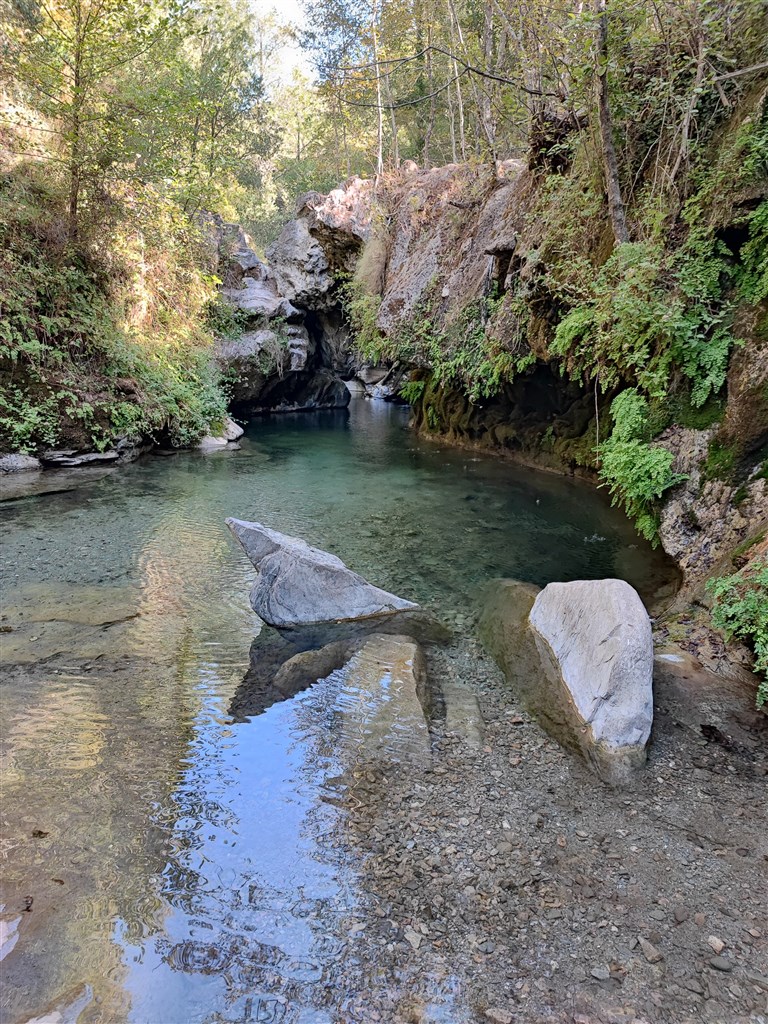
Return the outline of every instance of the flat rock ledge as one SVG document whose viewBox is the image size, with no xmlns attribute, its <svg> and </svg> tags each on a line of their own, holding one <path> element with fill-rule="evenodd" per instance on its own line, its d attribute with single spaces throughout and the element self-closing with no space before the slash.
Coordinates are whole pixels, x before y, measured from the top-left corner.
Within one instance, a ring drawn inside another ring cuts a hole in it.
<svg viewBox="0 0 768 1024">
<path fill-rule="evenodd" d="M 334 622 L 366 618 L 419 607 L 415 604 L 374 586 L 348 568 L 338 557 L 310 546 L 303 540 L 280 533 L 257 523 L 228 518 L 226 523 L 260 574 L 249 595 L 252 608 L 269 625 L 281 628 L 324 622 Z"/>
<path fill-rule="evenodd" d="M 487 602 L 480 625 L 483 639 L 511 682 L 515 685 L 527 708 L 560 743 L 584 755 L 604 781 L 617 787 L 629 784 L 644 764 L 653 718 L 653 646 L 651 622 L 638 594 L 629 584 L 618 579 L 549 584 L 543 591 L 515 581 L 503 581 Z"/>
</svg>

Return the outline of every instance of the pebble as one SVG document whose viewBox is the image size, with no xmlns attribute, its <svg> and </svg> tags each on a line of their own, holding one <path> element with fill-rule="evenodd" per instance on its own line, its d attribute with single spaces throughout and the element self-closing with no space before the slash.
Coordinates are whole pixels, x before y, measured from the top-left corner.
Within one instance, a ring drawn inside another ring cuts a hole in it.
<svg viewBox="0 0 768 1024">
<path fill-rule="evenodd" d="M 716 954 L 721 954 L 725 948 L 725 942 L 716 936 L 710 935 L 707 940 L 707 943 L 714 952 Z"/>
<path fill-rule="evenodd" d="M 768 992 L 768 978 L 754 971 L 746 970 L 745 975 L 746 979 L 752 984 Z"/>
<path fill-rule="evenodd" d="M 690 911 L 686 908 L 681 906 L 674 909 L 674 918 L 677 924 L 682 924 L 690 918 Z"/>
<path fill-rule="evenodd" d="M 512 1024 L 513 1020 L 513 1016 L 511 1012 L 497 1007 L 487 1008 L 485 1012 L 486 1019 L 493 1024 Z"/>
<path fill-rule="evenodd" d="M 694 978 L 690 978 L 688 979 L 684 979 L 680 982 L 683 988 L 698 995 L 704 995 L 704 989 L 700 982 Z"/>
<path fill-rule="evenodd" d="M 721 956 L 714 956 L 708 960 L 709 966 L 716 970 L 723 972 L 729 972 L 732 970 L 733 966 L 732 962 L 725 957 Z"/>
<path fill-rule="evenodd" d="M 650 963 L 656 963 L 660 962 L 664 959 L 663 955 L 653 944 L 643 937 L 639 937 L 639 943 L 646 960 Z"/>
<path fill-rule="evenodd" d="M 602 981 L 608 981 L 610 978 L 610 971 L 608 967 L 603 965 L 599 965 L 591 969 L 591 976 L 597 980 Z"/>
</svg>

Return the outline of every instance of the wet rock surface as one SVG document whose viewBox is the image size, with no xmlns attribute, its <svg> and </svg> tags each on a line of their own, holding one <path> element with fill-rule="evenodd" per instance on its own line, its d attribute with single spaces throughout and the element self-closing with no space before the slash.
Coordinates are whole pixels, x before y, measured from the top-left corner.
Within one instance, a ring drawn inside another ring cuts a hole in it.
<svg viewBox="0 0 768 1024">
<path fill-rule="evenodd" d="M 14 454 L 0 454 L 0 476 L 7 474 L 12 474 L 38 471 L 43 467 L 37 458 L 28 455 Z"/>
<path fill-rule="evenodd" d="M 431 704 L 424 652 L 412 638 L 406 636 L 374 634 L 365 641 L 342 668 L 336 670 L 341 687 L 338 702 L 341 712 L 339 743 L 345 763 L 355 764 L 377 762 L 387 768 L 399 763 L 425 764 L 431 762 L 431 742 L 425 713 Z"/>
</svg>

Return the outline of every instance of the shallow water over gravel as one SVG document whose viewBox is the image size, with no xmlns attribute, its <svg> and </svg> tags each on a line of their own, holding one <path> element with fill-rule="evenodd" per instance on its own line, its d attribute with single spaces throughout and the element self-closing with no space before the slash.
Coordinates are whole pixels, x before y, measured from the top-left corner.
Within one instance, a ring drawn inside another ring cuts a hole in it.
<svg viewBox="0 0 768 1024">
<path fill-rule="evenodd" d="M 91 478 L 68 475 L 72 489 L 25 496 L 21 487 L 0 508 L 3 529 L 2 738 L 2 1021 L 14 1024 L 59 1011 L 63 1021 L 180 1024 L 188 1022 L 283 1021 L 289 1024 L 373 1020 L 359 1001 L 360 988 L 409 987 L 409 970 L 381 973 L 365 937 L 370 909 L 355 852 L 345 838 L 346 790 L 336 737 L 339 709 L 333 678 L 242 723 L 229 712 L 249 665 L 249 649 L 259 626 L 246 601 L 253 571 L 223 525 L 225 516 L 254 519 L 334 552 L 377 585 L 426 605 L 461 635 L 471 632 L 478 586 L 492 577 L 512 576 L 536 582 L 616 575 L 630 580 L 648 597 L 669 571 L 589 486 L 418 440 L 407 432 L 404 410 L 357 400 L 349 412 L 277 417 L 251 424 L 240 451 L 155 457 Z M 449 962 L 441 975 L 422 984 L 418 1021 L 471 1021 Z"/>
</svg>

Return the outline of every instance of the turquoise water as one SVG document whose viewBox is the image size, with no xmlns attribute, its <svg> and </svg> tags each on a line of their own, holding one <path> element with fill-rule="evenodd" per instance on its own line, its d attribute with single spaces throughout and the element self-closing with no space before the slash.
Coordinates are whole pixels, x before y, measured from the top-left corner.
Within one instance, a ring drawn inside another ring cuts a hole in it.
<svg viewBox="0 0 768 1024">
<path fill-rule="evenodd" d="M 477 588 L 493 576 L 511 576 L 537 582 L 617 575 L 631 580 L 646 597 L 667 580 L 669 570 L 595 490 L 583 484 L 518 468 L 503 461 L 434 445 L 408 434 L 404 410 L 360 399 L 347 412 L 278 416 L 251 424 L 239 451 L 153 456 L 94 478 L 45 476 L 70 489 L 3 502 L 2 713 L 2 1020 L 16 1024 L 59 1010 L 62 1021 L 176 1023 L 225 1021 L 323 1022 L 365 1020 L 353 1003 L 366 960 L 364 894 L 358 886 L 355 857 L 344 841 L 344 813 L 333 791 L 343 767 L 334 738 L 338 711 L 333 683 L 319 685 L 243 723 L 231 718 L 259 627 L 246 598 L 255 573 L 223 525 L 225 516 L 256 520 L 332 551 L 376 584 L 426 605 L 459 634 L 472 632 Z M 462 1020 L 447 983 L 424 1020 Z"/>
</svg>

